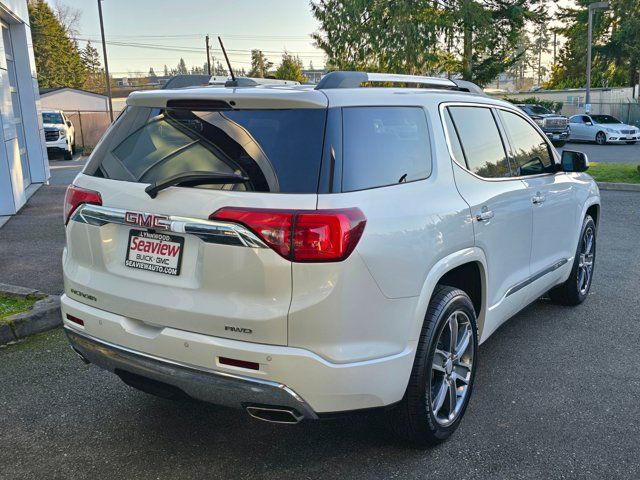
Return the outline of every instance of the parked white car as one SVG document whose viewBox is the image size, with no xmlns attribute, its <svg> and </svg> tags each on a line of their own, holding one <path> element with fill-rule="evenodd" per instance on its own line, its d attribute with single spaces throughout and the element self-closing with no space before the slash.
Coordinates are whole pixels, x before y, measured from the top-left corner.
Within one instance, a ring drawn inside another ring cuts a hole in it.
<svg viewBox="0 0 640 480">
<path fill-rule="evenodd" d="M 594 141 L 599 145 L 604 145 L 607 143 L 620 143 L 635 144 L 640 138 L 640 129 L 630 125 L 624 124 L 615 117 L 608 115 L 574 115 L 569 119 L 570 140 L 589 141 Z"/>
<path fill-rule="evenodd" d="M 42 111 L 43 125 L 44 129 L 47 152 L 49 156 L 62 154 L 65 160 L 71 160 L 75 150 L 75 129 L 72 123 L 68 118 L 63 111 L 59 110 Z"/>
<path fill-rule="evenodd" d="M 458 427 L 469 401 L 478 365 L 478 347 L 509 318 L 547 292 L 559 303 L 576 306 L 588 297 L 594 265 L 600 198 L 583 153 L 565 151 L 561 159 L 544 132 L 525 114 L 512 104 L 485 96 L 475 85 L 460 80 L 353 72 L 333 72 L 315 86 L 226 88 L 215 87 L 137 92 L 127 97 L 128 108 L 113 124 L 67 192 L 65 201 L 66 245 L 63 255 L 65 292 L 61 299 L 64 328 L 75 351 L 86 361 L 113 372 L 129 385 L 157 395 L 192 398 L 245 409 L 252 417 L 288 424 L 363 409 L 382 409 L 399 435 L 421 445 L 442 442 Z M 376 82 L 422 84 L 423 88 L 359 88 Z"/>
</svg>

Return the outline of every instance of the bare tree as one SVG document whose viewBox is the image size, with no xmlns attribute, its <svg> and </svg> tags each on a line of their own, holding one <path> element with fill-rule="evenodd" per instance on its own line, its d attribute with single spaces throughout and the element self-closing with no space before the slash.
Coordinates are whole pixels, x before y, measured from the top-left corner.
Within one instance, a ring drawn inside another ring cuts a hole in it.
<svg viewBox="0 0 640 480">
<path fill-rule="evenodd" d="M 71 38 L 79 36 L 79 24 L 81 19 L 82 13 L 80 9 L 74 8 L 67 5 L 60 0 L 55 0 L 54 7 L 54 12 L 56 17 L 63 27 L 66 34 Z"/>
</svg>

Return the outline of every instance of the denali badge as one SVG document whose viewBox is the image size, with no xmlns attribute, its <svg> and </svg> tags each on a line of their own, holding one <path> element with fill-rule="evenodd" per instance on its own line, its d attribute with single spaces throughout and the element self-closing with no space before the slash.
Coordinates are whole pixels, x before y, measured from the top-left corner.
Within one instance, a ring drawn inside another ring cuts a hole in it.
<svg viewBox="0 0 640 480">
<path fill-rule="evenodd" d="M 229 331 L 233 332 L 240 333 L 252 334 L 252 329 L 239 327 L 231 326 L 225 326 L 225 331 Z"/>
<path fill-rule="evenodd" d="M 148 214 L 137 212 L 126 212 L 124 217 L 125 223 L 153 229 L 168 229 L 169 226 L 160 222 L 168 220 L 168 216 L 164 215 L 160 215 Z"/>
</svg>

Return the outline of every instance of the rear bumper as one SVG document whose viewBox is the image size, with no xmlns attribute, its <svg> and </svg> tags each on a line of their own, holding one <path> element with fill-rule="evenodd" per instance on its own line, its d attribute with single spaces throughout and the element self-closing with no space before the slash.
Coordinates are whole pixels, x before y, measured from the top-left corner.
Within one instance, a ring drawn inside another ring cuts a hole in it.
<svg viewBox="0 0 640 480">
<path fill-rule="evenodd" d="M 296 393 L 284 384 L 234 374 L 196 367 L 138 352 L 133 351 L 76 331 L 65 325 L 65 331 L 73 349 L 89 362 L 106 370 L 116 373 L 122 371 L 130 373 L 175 387 L 195 399 L 226 406 L 244 408 L 254 405 L 265 405 L 291 408 L 303 418 L 316 419 L 317 415 Z"/>
<path fill-rule="evenodd" d="M 90 362 L 112 372 L 118 369 L 176 387 L 195 398 L 213 403 L 235 407 L 245 407 L 249 404 L 271 405 L 292 408 L 305 418 L 314 418 L 323 414 L 389 406 L 403 397 L 412 368 L 415 346 L 413 341 L 403 351 L 393 355 L 350 363 L 333 363 L 308 350 L 294 347 L 262 344 L 217 337 L 166 327 L 160 327 L 102 310 L 62 295 L 61 306 L 63 321 L 72 345 Z M 220 363 L 221 356 L 259 364 L 259 370 L 250 370 Z M 84 327 L 67 320 L 67 314 L 82 319 Z"/>
</svg>

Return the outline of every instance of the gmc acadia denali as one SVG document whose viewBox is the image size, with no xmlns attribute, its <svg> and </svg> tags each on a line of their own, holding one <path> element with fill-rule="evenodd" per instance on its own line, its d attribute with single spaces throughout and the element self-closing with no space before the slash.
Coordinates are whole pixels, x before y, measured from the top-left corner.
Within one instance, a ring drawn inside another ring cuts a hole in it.
<svg viewBox="0 0 640 480">
<path fill-rule="evenodd" d="M 478 363 L 478 346 L 511 316 L 547 292 L 556 302 L 575 306 L 587 298 L 593 273 L 600 199 L 597 185 L 585 172 L 589 164 L 583 153 L 565 151 L 561 159 L 539 127 L 515 106 L 484 96 L 473 83 L 439 78 L 334 71 L 315 86 L 229 86 L 138 92 L 128 97 L 126 110 L 112 125 L 68 190 L 65 201 L 66 247 L 63 255 L 65 291 L 61 301 L 64 325 L 73 349 L 85 360 L 117 374 L 127 384 L 159 396 L 187 397 L 239 408 L 264 421 L 291 423 L 363 409 L 380 408 L 397 434 L 414 443 L 426 445 L 443 441 L 458 427 L 470 399 Z"/>
</svg>

